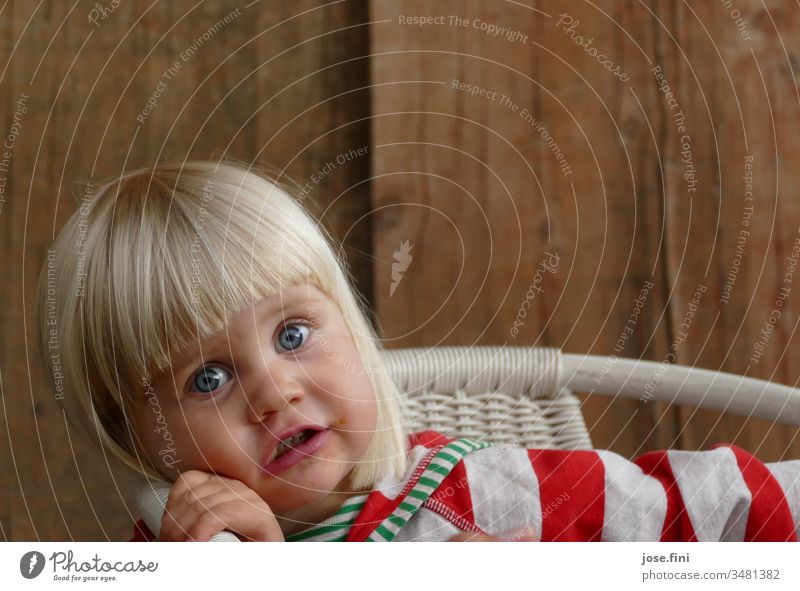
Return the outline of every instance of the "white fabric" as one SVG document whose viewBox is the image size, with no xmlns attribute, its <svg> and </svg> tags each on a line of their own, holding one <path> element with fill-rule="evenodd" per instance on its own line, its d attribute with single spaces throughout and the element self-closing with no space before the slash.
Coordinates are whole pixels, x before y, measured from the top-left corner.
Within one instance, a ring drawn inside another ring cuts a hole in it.
<svg viewBox="0 0 800 591">
<path fill-rule="evenodd" d="M 460 529 L 444 518 L 435 513 L 424 508 L 422 508 L 414 514 L 405 526 L 399 532 L 394 540 L 398 542 L 409 541 L 445 541 L 458 534 L 462 533 Z"/>
<path fill-rule="evenodd" d="M 542 531 L 541 505 L 539 495 L 538 479 L 533 469 L 526 449 L 503 446 L 496 446 L 468 454 L 464 459 L 472 500 L 475 524 L 483 530 L 492 533 L 498 533 L 530 524 L 534 525 L 536 533 Z"/>
<path fill-rule="evenodd" d="M 741 474 L 733 451 L 728 448 L 719 448 L 712 451 L 699 453 L 682 451 L 669 451 L 668 456 L 670 464 L 698 541 L 740 541 L 744 539 L 751 500 L 751 494 Z"/>
<path fill-rule="evenodd" d="M 602 541 L 652 541 L 660 538 L 667 507 L 667 498 L 662 484 L 654 478 L 644 474 L 638 466 L 611 452 L 598 450 L 597 452 L 604 465 L 605 471 L 605 505 Z"/>
<path fill-rule="evenodd" d="M 797 527 L 796 532 L 799 541 L 800 539 L 800 460 L 766 464 L 767 467 L 778 482 L 783 490 L 785 496 L 790 509 L 793 520 Z"/>
</svg>

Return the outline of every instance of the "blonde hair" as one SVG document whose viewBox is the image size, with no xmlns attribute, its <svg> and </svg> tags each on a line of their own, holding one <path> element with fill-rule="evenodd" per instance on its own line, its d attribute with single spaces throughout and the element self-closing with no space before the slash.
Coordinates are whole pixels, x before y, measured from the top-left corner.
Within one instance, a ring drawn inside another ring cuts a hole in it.
<svg viewBox="0 0 800 591">
<path fill-rule="evenodd" d="M 262 299 L 275 297 L 281 289 L 305 279 L 323 291 L 337 307 L 349 329 L 378 402 L 376 433 L 365 455 L 349 477 L 354 490 L 404 475 L 409 461 L 398 390 L 386 372 L 378 340 L 349 281 L 345 262 L 336 255 L 327 234 L 285 188 L 263 174 L 235 162 L 191 162 L 137 170 L 87 189 L 79 207 L 60 232 L 42 270 L 37 295 L 40 353 L 52 376 L 51 384 L 72 424 L 138 475 L 162 478 L 145 456 L 130 413 L 144 397 L 150 376 L 167 368 L 173 354 L 225 327 L 232 315 Z M 199 277 L 214 277 L 209 283 Z"/>
</svg>

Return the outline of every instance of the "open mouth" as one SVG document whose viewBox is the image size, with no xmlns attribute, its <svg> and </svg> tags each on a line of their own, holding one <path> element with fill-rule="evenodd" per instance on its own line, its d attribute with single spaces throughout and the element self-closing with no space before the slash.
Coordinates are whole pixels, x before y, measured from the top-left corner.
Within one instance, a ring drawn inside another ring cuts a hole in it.
<svg viewBox="0 0 800 591">
<path fill-rule="evenodd" d="M 291 449 L 294 449 L 312 438 L 319 431 L 312 429 L 305 429 L 292 436 L 282 440 L 278 444 L 269 461 L 271 462 L 281 457 Z"/>
<path fill-rule="evenodd" d="M 313 426 L 298 431 L 293 435 L 284 438 L 280 441 L 262 467 L 268 474 L 275 475 L 310 457 L 326 443 L 331 435 L 331 429 Z"/>
</svg>

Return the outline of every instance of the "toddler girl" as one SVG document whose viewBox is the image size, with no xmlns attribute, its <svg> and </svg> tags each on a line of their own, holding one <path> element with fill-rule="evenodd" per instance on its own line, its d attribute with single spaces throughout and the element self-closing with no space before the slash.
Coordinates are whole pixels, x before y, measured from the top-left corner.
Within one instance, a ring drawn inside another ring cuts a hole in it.
<svg viewBox="0 0 800 591">
<path fill-rule="evenodd" d="M 284 187 L 237 163 L 191 162 L 132 172 L 93 188 L 59 234 L 39 283 L 40 344 L 44 359 L 53 330 L 59 337 L 61 399 L 70 421 L 141 479 L 172 482 L 159 536 L 163 540 L 205 540 L 226 528 L 246 540 L 268 541 L 447 540 L 464 533 L 493 534 L 509 539 L 576 540 L 796 540 L 800 521 L 800 461 L 765 465 L 738 447 L 720 447 L 710 452 L 652 452 L 630 462 L 610 452 L 534 450 L 445 437 L 436 432 L 406 433 L 399 394 L 384 368 L 377 339 L 330 240 Z M 154 539 L 154 535 L 139 521 L 134 539 Z"/>
</svg>

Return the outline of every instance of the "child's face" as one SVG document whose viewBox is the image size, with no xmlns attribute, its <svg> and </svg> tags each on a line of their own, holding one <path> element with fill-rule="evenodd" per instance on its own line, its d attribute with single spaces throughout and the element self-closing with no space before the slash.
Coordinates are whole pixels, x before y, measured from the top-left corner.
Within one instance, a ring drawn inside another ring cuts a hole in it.
<svg viewBox="0 0 800 591">
<path fill-rule="evenodd" d="M 148 456 L 163 473 L 172 477 L 185 470 L 201 470 L 240 480 L 260 495 L 276 514 L 297 515 L 296 510 L 322 500 L 329 492 L 345 490 L 345 478 L 367 451 L 376 425 L 377 405 L 370 383 L 344 321 L 334 304 L 317 288 L 306 283 L 285 289 L 277 298 L 263 300 L 236 315 L 225 329 L 174 359 L 170 368 L 154 377 L 137 415 L 137 426 Z M 279 437 L 306 424 L 326 429 L 309 442 L 316 450 L 287 452 L 282 466 L 269 462 Z"/>
</svg>

